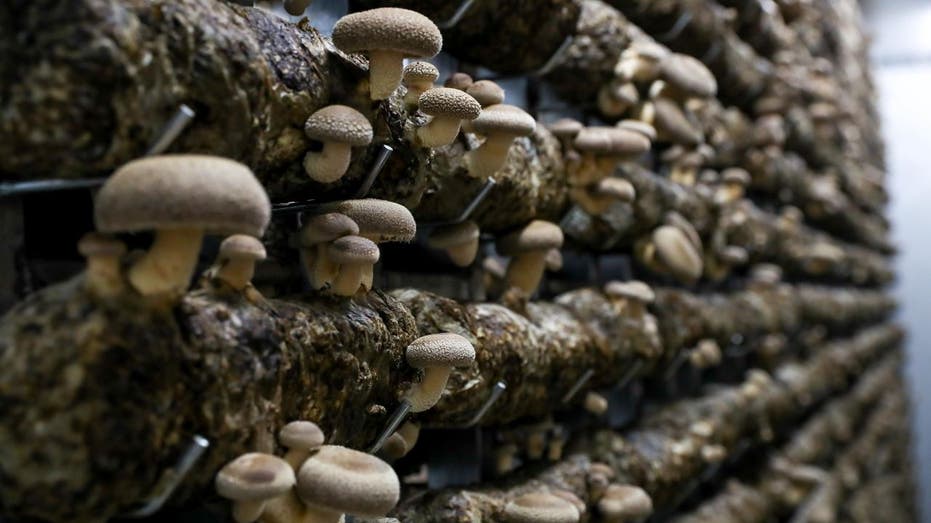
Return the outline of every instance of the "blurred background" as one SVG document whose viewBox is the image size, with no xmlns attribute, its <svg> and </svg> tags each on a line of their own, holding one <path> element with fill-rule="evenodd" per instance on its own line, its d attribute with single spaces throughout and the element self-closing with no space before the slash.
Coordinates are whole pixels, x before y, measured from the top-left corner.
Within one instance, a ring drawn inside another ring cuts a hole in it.
<svg viewBox="0 0 931 523">
<path fill-rule="evenodd" d="M 891 193 L 890 217 L 893 222 L 895 240 L 900 249 L 897 261 L 898 280 L 896 291 L 901 304 L 900 317 L 909 330 L 907 377 L 912 387 L 914 451 L 920 476 L 921 492 L 917 498 L 922 514 L 922 521 L 931 522 L 931 406 L 927 399 L 931 394 L 931 292 L 931 215 L 931 179 L 928 175 L 931 150 L 931 0 L 862 0 L 865 20 L 874 38 L 872 57 L 887 150 L 887 165 L 890 176 L 888 186 Z"/>
</svg>

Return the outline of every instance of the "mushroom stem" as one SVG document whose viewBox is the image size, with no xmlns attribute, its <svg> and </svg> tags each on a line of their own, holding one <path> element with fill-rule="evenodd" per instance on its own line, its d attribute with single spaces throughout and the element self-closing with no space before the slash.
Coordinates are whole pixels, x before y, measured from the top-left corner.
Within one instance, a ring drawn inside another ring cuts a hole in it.
<svg viewBox="0 0 931 523">
<path fill-rule="evenodd" d="M 287 523 L 300 522 L 305 520 L 307 510 L 296 495 L 293 490 L 285 494 L 267 501 L 262 514 L 260 515 L 262 523 Z"/>
<path fill-rule="evenodd" d="M 361 278 L 360 283 L 361 287 L 367 292 L 373 288 L 374 274 L 374 265 L 366 265 L 363 269 Z"/>
<path fill-rule="evenodd" d="M 121 255 L 95 255 L 87 258 L 86 279 L 86 285 L 100 296 L 113 296 L 118 294 L 123 291 L 124 285 L 120 269 Z"/>
<path fill-rule="evenodd" d="M 331 289 L 333 293 L 342 296 L 351 297 L 357 293 L 362 282 L 365 265 L 353 264 L 340 265 L 338 274 Z"/>
<path fill-rule="evenodd" d="M 332 261 L 328 256 L 326 252 L 327 246 L 326 242 L 318 245 L 316 256 L 316 261 L 314 265 L 313 272 L 312 285 L 317 289 L 322 289 L 331 285 L 333 281 L 337 278 L 340 271 L 340 266 Z"/>
<path fill-rule="evenodd" d="M 256 521 L 263 513 L 266 504 L 266 500 L 241 500 L 233 503 L 232 512 L 233 519 L 238 523 L 250 523 Z"/>
<path fill-rule="evenodd" d="M 142 294 L 147 296 L 166 293 L 182 293 L 187 289 L 198 260 L 204 231 L 197 229 L 180 229 L 164 229 L 157 232 L 153 243 L 147 253 L 130 268 L 128 278 L 135 289 Z"/>
<path fill-rule="evenodd" d="M 347 172 L 351 159 L 351 144 L 333 141 L 323 142 L 323 146 L 320 152 L 308 152 L 305 156 L 303 165 L 310 178 L 321 183 L 332 183 L 340 179 Z"/>
<path fill-rule="evenodd" d="M 299 251 L 299 255 L 301 267 L 303 268 L 306 279 L 310 282 L 312 286 L 315 286 L 314 276 L 317 257 L 317 250 L 311 247 L 312 248 L 301 248 Z"/>
<path fill-rule="evenodd" d="M 432 83 L 422 82 L 413 82 L 408 87 L 404 97 L 405 105 L 411 108 L 417 108 L 419 104 L 419 96 L 432 87 Z"/>
<path fill-rule="evenodd" d="M 382 50 L 369 50 L 369 57 L 370 85 L 370 95 L 372 100 L 382 100 L 388 98 L 397 88 L 400 84 L 403 72 L 403 54 L 394 51 Z"/>
<path fill-rule="evenodd" d="M 227 259 L 220 267 L 215 276 L 224 282 L 234 289 L 241 290 L 250 284 L 255 272 L 255 261 L 248 259 Z"/>
<path fill-rule="evenodd" d="M 342 513 L 325 509 L 314 505 L 305 505 L 305 515 L 304 519 L 300 520 L 304 523 L 339 523 L 343 515 Z"/>
<path fill-rule="evenodd" d="M 411 411 L 415 413 L 425 411 L 433 407 L 438 401 L 446 387 L 447 382 L 451 372 L 451 367 L 425 367 L 423 379 L 419 384 L 412 388 L 408 394 L 408 400 L 411 404 Z"/>
<path fill-rule="evenodd" d="M 454 141 L 459 133 L 461 125 L 461 119 L 441 116 L 435 116 L 426 125 L 418 129 L 417 135 L 422 145 L 426 147 L 439 147 L 448 145 Z"/>
<path fill-rule="evenodd" d="M 294 448 L 296 449 L 288 449 L 283 458 L 295 471 L 299 470 L 304 461 L 311 455 L 311 452 L 307 450 Z"/>
<path fill-rule="evenodd" d="M 496 134 L 494 135 L 489 135 L 483 144 L 476 149 L 467 154 L 466 160 L 470 174 L 475 177 L 485 179 L 494 175 L 497 171 L 503 167 L 507 160 L 510 147 L 516 136 L 508 134 Z"/>
<path fill-rule="evenodd" d="M 478 240 L 474 240 L 463 244 L 455 245 L 446 249 L 446 251 L 451 261 L 456 265 L 460 267 L 468 267 L 476 258 L 479 246 Z"/>
<path fill-rule="evenodd" d="M 505 278 L 509 285 L 520 288 L 529 295 L 534 293 L 538 286 L 544 273 L 545 267 L 545 252 L 542 251 L 538 252 L 535 251 L 517 255 L 511 259 L 508 265 Z"/>
</svg>

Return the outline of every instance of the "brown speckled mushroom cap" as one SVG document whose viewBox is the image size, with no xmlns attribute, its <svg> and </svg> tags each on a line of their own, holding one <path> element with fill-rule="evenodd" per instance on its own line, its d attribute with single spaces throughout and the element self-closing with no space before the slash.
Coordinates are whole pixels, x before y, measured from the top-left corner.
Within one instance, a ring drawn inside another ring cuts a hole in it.
<svg viewBox="0 0 931 523">
<path fill-rule="evenodd" d="M 354 147 L 361 147 L 371 143 L 373 136 L 373 131 L 370 123 L 365 116 L 353 108 L 342 105 L 331 105 L 315 111 L 306 121 L 304 129 L 307 136 L 312 139 L 324 142 L 332 142 L 347 143 Z"/>
<path fill-rule="evenodd" d="M 415 368 L 442 367 L 465 367 L 473 364 L 475 357 L 475 350 L 469 340 L 457 334 L 451 333 L 441 333 L 428 335 L 415 339 L 407 348 L 405 357 L 408 364 Z"/>
<path fill-rule="evenodd" d="M 333 27 L 332 39 L 337 48 L 345 52 L 353 53 L 370 50 L 387 50 L 401 53 L 407 57 L 425 58 L 435 56 L 442 48 L 443 37 L 436 25 L 427 17 L 414 11 L 398 8 L 385 7 L 349 14 L 339 19 Z"/>
<path fill-rule="evenodd" d="M 521 496 L 509 502 L 504 509 L 504 519 L 509 523 L 575 523 L 579 521 L 580 516 L 578 511 L 572 503 L 560 497 L 544 492 L 532 492 Z"/>
<path fill-rule="evenodd" d="M 117 170 L 107 181 L 97 195 L 95 203 L 95 221 L 98 231 L 110 233 L 182 228 L 201 229 L 210 234 L 247 234 L 258 237 L 262 235 L 270 217 L 270 202 L 264 189 L 247 166 L 234 161 L 218 157 L 198 155 L 165 155 L 147 157 L 129 162 Z"/>
<path fill-rule="evenodd" d="M 462 90 L 444 87 L 428 89 L 420 95 L 418 103 L 420 111 L 427 115 L 448 117 L 463 120 L 475 120 L 482 112 L 482 107 L 473 97 Z"/>
<path fill-rule="evenodd" d="M 325 436 L 322 430 L 315 423 L 308 421 L 293 421 L 284 426 L 278 433 L 278 439 L 281 444 L 290 449 L 294 449 L 311 450 L 320 447 L 325 442 Z"/>
<path fill-rule="evenodd" d="M 357 200 L 346 200 L 329 205 L 326 210 L 339 212 L 351 218 L 359 227 L 359 234 L 376 242 L 410 242 L 416 234 L 416 223 L 410 211 L 404 206 L 394 202 L 376 199 L 359 199 Z"/>
<path fill-rule="evenodd" d="M 668 84 L 689 96 L 700 98 L 709 98 L 714 97 L 717 91 L 717 82 L 710 70 L 700 61 L 693 57 L 678 53 L 674 53 L 662 60 L 660 67 L 660 75 Z"/>
<path fill-rule="evenodd" d="M 459 245 L 479 239 L 480 233 L 478 225 L 473 221 L 469 220 L 461 223 L 441 226 L 433 230 L 428 238 L 428 242 L 431 247 L 439 249 L 444 249 Z"/>
<path fill-rule="evenodd" d="M 504 104 L 496 104 L 483 109 L 478 117 L 470 123 L 473 131 L 479 134 L 504 134 L 518 136 L 528 135 L 534 131 L 536 124 L 534 118 L 516 106 Z"/>
<path fill-rule="evenodd" d="M 366 238 L 359 236 L 344 236 L 333 241 L 327 245 L 327 255 L 334 263 L 342 265 L 375 264 L 379 260 L 380 252 L 376 243 Z"/>
<path fill-rule="evenodd" d="M 309 505 L 327 508 L 331 511 L 369 517 L 380 517 L 392 510 L 397 503 L 400 495 L 400 487 L 398 478 L 392 467 L 378 458 L 366 453 L 334 445 L 324 445 L 310 458 L 303 463 L 299 470 L 296 490 L 299 497 Z"/>
<path fill-rule="evenodd" d="M 588 127 L 581 130 L 574 140 L 574 145 L 579 151 L 602 155 L 613 155 L 622 156 L 640 154 L 650 149 L 651 141 L 641 134 L 627 129 L 612 127 Z"/>
<path fill-rule="evenodd" d="M 444 86 L 461 90 L 467 89 L 473 82 L 472 77 L 466 73 L 460 72 L 455 72 L 444 82 Z"/>
<path fill-rule="evenodd" d="M 232 235 L 222 241 L 219 248 L 219 256 L 222 258 L 235 258 L 240 259 L 263 260 L 266 258 L 266 250 L 262 242 L 254 237 L 246 235 Z"/>
<path fill-rule="evenodd" d="M 692 280 L 696 280 L 701 276 L 703 268 L 703 262 L 697 249 L 686 233 L 679 228 L 671 225 L 664 225 L 655 229 L 652 236 L 652 240 L 655 245 L 657 254 L 664 264 L 678 277 L 682 277 Z"/>
<path fill-rule="evenodd" d="M 581 123 L 576 120 L 569 118 L 562 118 L 546 126 L 548 129 L 556 138 L 574 138 L 584 127 Z"/>
<path fill-rule="evenodd" d="M 491 105 L 500 104 L 505 100 L 505 91 L 496 83 L 490 80 L 478 80 L 467 87 L 465 91 L 479 102 L 483 108 Z"/>
<path fill-rule="evenodd" d="M 218 494 L 228 499 L 240 501 L 250 501 L 267 499 L 281 495 L 290 490 L 295 484 L 295 478 L 294 471 L 288 463 L 273 455 L 261 453 L 248 453 L 238 457 L 223 467 L 217 474 L 215 480 L 215 486 Z"/>
<path fill-rule="evenodd" d="M 742 186 L 747 186 L 750 182 L 750 175 L 745 169 L 738 167 L 731 167 L 722 171 L 721 176 L 721 180 L 726 183 L 735 184 Z"/>
<path fill-rule="evenodd" d="M 643 135 L 653 142 L 656 138 L 656 131 L 653 126 L 643 121 L 630 119 L 625 119 L 617 123 L 617 127 L 633 131 Z"/>
<path fill-rule="evenodd" d="M 126 253 L 127 249 L 125 244 L 121 241 L 113 237 L 95 232 L 89 232 L 81 237 L 77 244 L 78 250 L 81 255 L 86 257 L 99 256 L 121 256 Z"/>
<path fill-rule="evenodd" d="M 599 510 L 609 517 L 624 521 L 637 520 L 648 517 L 653 511 L 653 504 L 651 498 L 644 489 L 633 485 L 623 485 L 613 484 L 608 486 L 599 503 Z"/>
<path fill-rule="evenodd" d="M 689 120 L 678 104 L 673 100 L 666 98 L 659 98 L 653 101 L 655 109 L 654 122 L 657 130 L 664 132 L 672 142 L 692 146 L 699 144 L 704 139 L 701 130 Z"/>
<path fill-rule="evenodd" d="M 601 180 L 596 183 L 594 190 L 596 194 L 613 198 L 628 203 L 634 201 L 636 194 L 635 189 L 631 183 L 625 179 L 614 177 L 609 177 Z"/>
<path fill-rule="evenodd" d="M 439 77 L 439 70 L 431 63 L 423 61 L 416 61 L 406 65 L 403 71 L 402 82 L 407 87 L 410 83 L 419 82 L 433 82 Z"/>
<path fill-rule="evenodd" d="M 630 281 L 610 281 L 605 285 L 604 290 L 607 295 L 612 296 L 635 300 L 644 303 L 652 303 L 655 299 L 655 293 L 649 285 L 639 280 L 632 280 Z"/>
<path fill-rule="evenodd" d="M 343 214 L 335 212 L 330 212 L 313 216 L 307 219 L 297 237 L 297 247 L 308 247 L 316 245 L 320 243 L 328 242 L 347 235 L 359 235 L 359 227 L 354 220 Z"/>
<path fill-rule="evenodd" d="M 558 225 L 542 220 L 534 220 L 521 229 L 499 238 L 496 244 L 498 252 L 503 255 L 512 256 L 529 251 L 545 250 L 561 247 L 564 240 L 563 233 Z"/>
</svg>

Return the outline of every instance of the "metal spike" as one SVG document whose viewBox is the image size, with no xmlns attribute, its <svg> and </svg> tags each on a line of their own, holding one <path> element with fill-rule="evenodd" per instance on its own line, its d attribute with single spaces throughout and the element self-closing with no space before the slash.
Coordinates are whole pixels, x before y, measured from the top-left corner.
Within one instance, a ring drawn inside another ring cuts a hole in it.
<svg viewBox="0 0 931 523">
<path fill-rule="evenodd" d="M 390 436 L 397 430 L 400 425 L 407 417 L 411 410 L 412 406 L 408 400 L 403 400 L 389 420 L 385 428 L 376 441 L 369 450 L 369 453 L 373 454 L 379 451 Z"/>
<path fill-rule="evenodd" d="M 557 49 L 541 67 L 529 73 L 530 76 L 540 77 L 545 75 L 551 71 L 559 62 L 559 60 L 564 52 L 571 46 L 573 39 L 571 35 L 568 35 L 563 41 Z"/>
<path fill-rule="evenodd" d="M 199 435 L 194 435 L 191 442 L 173 466 L 163 472 L 159 480 L 157 492 L 146 501 L 141 507 L 121 516 L 127 518 L 142 518 L 150 516 L 161 509 L 196 463 L 202 456 L 210 444 L 208 439 Z"/>
<path fill-rule="evenodd" d="M 192 108 L 185 104 L 181 104 L 172 117 L 163 127 L 155 140 L 150 146 L 146 155 L 155 155 L 160 154 L 166 150 L 189 124 L 193 119 L 196 113 Z"/>
<path fill-rule="evenodd" d="M 494 386 L 491 392 L 486 400 L 480 408 L 465 426 L 470 427 L 477 425 L 493 405 L 503 394 L 507 388 L 506 383 L 502 381 L 498 381 Z"/>
<path fill-rule="evenodd" d="M 588 369 L 576 382 L 565 395 L 561 400 L 563 404 L 569 403 L 572 399 L 591 378 L 594 374 L 594 369 Z"/>
<path fill-rule="evenodd" d="M 382 144 L 376 156 L 375 160 L 366 177 L 356 193 L 354 198 L 363 198 L 367 195 L 374 183 L 377 177 L 383 169 L 387 161 L 395 149 L 386 144 Z"/>
<path fill-rule="evenodd" d="M 469 202 L 453 223 L 460 223 L 466 221 L 472 214 L 475 210 L 485 199 L 496 184 L 496 181 L 492 178 L 488 178 L 483 186 L 473 199 Z"/>
<path fill-rule="evenodd" d="M 464 0 L 459 6 L 451 17 L 447 20 L 436 24 L 439 29 L 449 29 L 457 25 L 468 11 L 474 3 L 475 0 Z"/>
<path fill-rule="evenodd" d="M 691 11 L 684 11 L 669 30 L 669 31 L 660 35 L 656 36 L 656 40 L 665 42 L 677 38 L 688 25 L 692 21 L 693 15 Z"/>
</svg>

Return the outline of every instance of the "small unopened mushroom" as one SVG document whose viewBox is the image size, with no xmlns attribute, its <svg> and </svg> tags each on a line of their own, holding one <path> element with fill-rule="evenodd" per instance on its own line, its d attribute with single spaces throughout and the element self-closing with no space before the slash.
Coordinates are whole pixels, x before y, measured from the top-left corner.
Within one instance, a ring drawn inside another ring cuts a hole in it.
<svg viewBox="0 0 931 523">
<path fill-rule="evenodd" d="M 612 118 L 618 117 L 639 102 L 639 93 L 636 87 L 631 83 L 618 83 L 612 82 L 599 89 L 597 100 L 597 105 L 600 112 L 607 117 Z"/>
<path fill-rule="evenodd" d="M 448 145 L 453 142 L 460 131 L 462 122 L 475 120 L 482 112 L 481 106 L 474 98 L 465 92 L 457 89 L 443 87 L 431 89 L 423 93 L 419 98 L 418 104 L 421 112 L 432 117 L 429 123 L 417 130 L 417 135 L 422 145 L 426 147 L 438 147 Z"/>
<path fill-rule="evenodd" d="M 225 239 L 220 246 L 217 260 L 218 268 L 216 274 L 216 278 L 222 281 L 234 289 L 241 291 L 250 285 L 255 269 L 255 262 L 266 259 L 266 251 L 262 242 L 252 236 L 244 235 L 234 235 Z"/>
<path fill-rule="evenodd" d="M 187 289 L 200 253 L 203 236 L 207 234 L 246 234 L 258 237 L 262 235 L 270 218 L 270 203 L 264 189 L 245 165 L 224 158 L 196 155 L 166 155 L 148 157 L 130 162 L 118 169 L 107 181 L 98 193 L 95 204 L 95 221 L 98 230 L 105 233 L 133 232 L 155 230 L 155 238 L 148 252 L 135 262 L 128 271 L 128 279 L 136 290 L 146 296 L 176 297 Z"/>
<path fill-rule="evenodd" d="M 715 195 L 715 202 L 719 204 L 728 204 L 739 200 L 744 197 L 745 187 L 750 183 L 750 174 L 745 170 L 738 167 L 734 167 L 723 170 L 721 174 L 721 185 Z"/>
<path fill-rule="evenodd" d="M 637 280 L 632 280 L 623 282 L 617 281 L 612 281 L 607 283 L 604 288 L 605 293 L 610 296 L 621 299 L 625 309 L 630 311 L 633 316 L 638 317 L 645 315 L 647 312 L 647 306 L 655 300 L 655 294 L 648 284 Z"/>
<path fill-rule="evenodd" d="M 338 523 L 344 513 L 364 517 L 381 517 L 394 508 L 400 498 L 400 482 L 392 467 L 378 458 L 366 453 L 334 445 L 324 445 L 301 465 L 298 474 L 296 492 L 307 508 L 306 523 Z"/>
<path fill-rule="evenodd" d="M 690 98 L 713 98 L 717 91 L 717 81 L 709 69 L 699 60 L 691 56 L 679 53 L 673 53 L 662 61 L 660 68 L 660 76 L 666 83 L 668 87 L 668 93 L 674 93 L 680 102 Z"/>
<path fill-rule="evenodd" d="M 347 172 L 352 156 L 352 147 L 362 147 L 371 143 L 373 136 L 371 124 L 365 116 L 351 107 L 340 105 L 331 105 L 316 111 L 306 120 L 304 130 L 308 138 L 322 142 L 322 149 L 318 152 L 311 151 L 306 153 L 303 164 L 306 172 L 312 180 L 322 183 L 332 183 L 340 179 Z"/>
<path fill-rule="evenodd" d="M 574 505 L 561 497 L 555 496 L 547 492 L 533 492 L 523 495 L 509 502 L 503 509 L 504 520 L 509 523 L 577 523 L 580 518 L 580 514 Z"/>
<path fill-rule="evenodd" d="M 407 398 L 411 405 L 412 412 L 422 412 L 431 408 L 437 403 L 446 387 L 447 382 L 453 368 L 471 366 L 475 359 L 475 350 L 471 343 L 465 338 L 457 334 L 449 333 L 442 333 L 424 336 L 416 339 L 406 349 L 405 357 L 408 364 L 413 367 L 423 370 L 423 380 L 409 391 Z"/>
<path fill-rule="evenodd" d="M 526 442 L 526 452 L 529 459 L 537 460 L 542 458 L 546 450 L 547 434 L 547 427 L 544 425 L 538 425 L 530 428 Z"/>
<path fill-rule="evenodd" d="M 751 268 L 750 275 L 750 281 L 755 285 L 768 288 L 778 285 L 782 280 L 782 270 L 778 265 L 764 263 L 755 265 Z"/>
<path fill-rule="evenodd" d="M 588 213 L 597 216 L 605 213 L 615 202 L 629 203 L 633 202 L 636 194 L 633 185 L 625 179 L 614 177 L 607 177 L 585 188 L 575 188 L 569 193 L 573 195 L 575 201 Z"/>
<path fill-rule="evenodd" d="M 439 75 L 439 71 L 433 64 L 423 61 L 416 61 L 406 65 L 403 71 L 402 83 L 407 89 L 404 98 L 405 104 L 409 107 L 417 107 L 419 98 L 423 93 L 433 88 L 435 82 Z"/>
<path fill-rule="evenodd" d="M 599 462 L 594 462 L 589 466 L 588 473 L 586 477 L 586 482 L 588 487 L 590 498 L 594 500 L 600 499 L 616 474 L 615 470 L 610 466 L 605 463 Z"/>
<path fill-rule="evenodd" d="M 334 45 L 341 50 L 348 53 L 365 52 L 369 58 L 370 92 L 372 100 L 382 100 L 388 98 L 397 88 L 401 80 L 404 58 L 427 58 L 435 56 L 442 47 L 442 36 L 436 25 L 427 17 L 417 12 L 399 8 L 384 7 L 350 14 L 338 20 L 334 26 L 332 37 Z"/>
<path fill-rule="evenodd" d="M 457 266 L 466 267 L 472 264 L 478 252 L 480 232 L 477 224 L 471 220 L 461 223 L 441 226 L 431 231 L 428 241 L 429 245 L 433 248 L 445 250 L 452 262 Z"/>
<path fill-rule="evenodd" d="M 584 127 L 581 123 L 576 120 L 569 118 L 562 118 L 551 124 L 547 125 L 547 129 L 558 139 L 563 146 L 563 150 L 568 150 L 571 146 L 574 139 Z"/>
<path fill-rule="evenodd" d="M 561 461 L 568 438 L 565 430 L 558 427 L 553 431 L 549 439 L 547 450 L 547 459 L 552 462 Z"/>
<path fill-rule="evenodd" d="M 629 119 L 625 119 L 617 123 L 616 126 L 620 128 L 636 132 L 648 138 L 651 142 L 657 140 L 657 133 L 655 128 L 650 124 L 639 120 Z"/>
<path fill-rule="evenodd" d="M 327 249 L 327 256 L 331 261 L 339 266 L 338 274 L 333 284 L 332 292 L 337 295 L 349 297 L 354 296 L 362 286 L 367 292 L 371 287 L 373 267 L 380 257 L 379 247 L 372 241 L 360 236 L 344 236 L 329 243 Z"/>
<path fill-rule="evenodd" d="M 321 289 L 330 285 L 337 276 L 339 267 L 327 255 L 328 243 L 345 236 L 359 235 L 359 226 L 353 219 L 341 213 L 335 212 L 329 212 L 310 217 L 304 223 L 299 233 L 294 236 L 294 245 L 300 249 L 302 265 L 313 288 Z"/>
<path fill-rule="evenodd" d="M 548 250 L 544 258 L 546 270 L 553 272 L 560 271 L 563 266 L 563 257 L 560 249 L 557 248 L 553 248 Z"/>
<path fill-rule="evenodd" d="M 653 231 L 652 240 L 658 260 L 671 275 L 684 283 L 691 284 L 699 279 L 703 270 L 703 261 L 700 254 L 688 237 L 680 228 L 664 224 Z"/>
<path fill-rule="evenodd" d="M 708 445 L 703 445 L 701 449 L 701 455 L 704 462 L 711 464 L 717 464 L 722 462 L 727 456 L 727 450 L 723 445 L 717 444 L 712 444 Z"/>
<path fill-rule="evenodd" d="M 528 296 L 534 293 L 539 284 L 544 272 L 546 253 L 551 249 L 561 247 L 563 242 L 563 234 L 559 226 L 552 223 L 540 220 L 534 220 L 521 229 L 498 239 L 497 244 L 497 249 L 500 254 L 512 257 L 507 267 L 506 280 L 510 286 L 521 288 Z"/>
<path fill-rule="evenodd" d="M 467 153 L 466 160 L 471 176 L 485 179 L 492 176 L 505 165 L 511 145 L 517 137 L 529 135 L 534 131 L 536 123 L 532 116 L 515 106 L 503 104 L 497 104 L 484 109 L 478 117 L 471 122 L 472 131 L 485 137 L 485 141 L 478 148 Z"/>
<path fill-rule="evenodd" d="M 499 475 L 505 475 L 512 471 L 516 466 L 516 457 L 518 449 L 517 445 L 512 443 L 505 443 L 495 448 L 495 472 Z"/>
<path fill-rule="evenodd" d="M 89 291 L 100 297 L 111 297 L 117 295 L 125 289 L 120 266 L 122 256 L 126 253 L 126 245 L 118 239 L 99 233 L 91 232 L 84 235 L 79 241 L 77 246 L 80 254 L 85 257 L 87 264 L 85 283 Z"/>
<path fill-rule="evenodd" d="M 691 243 L 698 251 L 702 251 L 702 241 L 700 235 L 690 221 L 676 211 L 669 211 L 664 216 L 664 223 L 680 229 L 688 238 Z"/>
<path fill-rule="evenodd" d="M 689 352 L 689 361 L 695 368 L 702 369 L 718 365 L 722 359 L 722 352 L 717 342 L 712 339 L 703 339 Z"/>
<path fill-rule="evenodd" d="M 583 156 L 583 162 L 581 168 L 573 176 L 572 183 L 578 185 L 585 185 L 599 181 L 612 175 L 618 162 L 634 159 L 650 149 L 651 144 L 650 140 L 640 133 L 626 129 L 614 127 L 587 127 L 578 133 L 574 141 L 574 146 Z"/>
<path fill-rule="evenodd" d="M 643 521 L 652 514 L 653 510 L 652 500 L 648 493 L 638 486 L 613 484 L 608 487 L 598 503 L 598 509 L 602 516 L 604 521 L 608 523 L 630 523 Z"/>
<path fill-rule="evenodd" d="M 593 391 L 588 391 L 584 400 L 584 409 L 595 416 L 602 416 L 607 412 L 608 406 L 608 400 L 602 395 Z"/>
<path fill-rule="evenodd" d="M 250 523 L 260 518 L 268 501 L 288 493 L 296 483 L 295 474 L 291 466 L 285 461 L 273 455 L 258 453 L 249 453 L 240 456 L 223 467 L 217 474 L 215 481 L 215 487 L 219 495 L 233 501 L 232 516 L 237 523 Z"/>
<path fill-rule="evenodd" d="M 484 108 L 489 106 L 503 103 L 505 96 L 505 91 L 496 83 L 490 80 L 477 80 L 464 90 L 475 99 Z"/>
<path fill-rule="evenodd" d="M 309 6 L 313 0 L 283 0 L 283 6 L 286 12 L 290 15 L 295 16 L 299 16 L 303 14 Z"/>
<path fill-rule="evenodd" d="M 279 442 L 288 449 L 283 459 L 297 471 L 301 465 L 311 454 L 322 446 L 325 440 L 325 436 L 322 430 L 315 423 L 307 421 L 295 421 L 287 424 L 278 433 Z"/>
<path fill-rule="evenodd" d="M 460 72 L 455 72 L 444 82 L 444 87 L 448 87 L 465 91 L 473 82 L 472 77 L 466 73 Z"/>
<path fill-rule="evenodd" d="M 656 130 L 657 140 L 679 144 L 691 147 L 700 144 L 704 138 L 702 131 L 698 125 L 689 120 L 688 116 L 684 113 L 677 103 L 668 98 L 659 98 L 654 100 L 654 114 L 653 125 Z"/>
<path fill-rule="evenodd" d="M 614 69 L 615 75 L 624 80 L 635 81 L 644 83 L 652 81 L 660 74 L 660 63 L 670 55 L 670 51 L 657 43 L 647 40 L 639 40 L 634 42 L 622 52 L 619 60 Z"/>
</svg>

